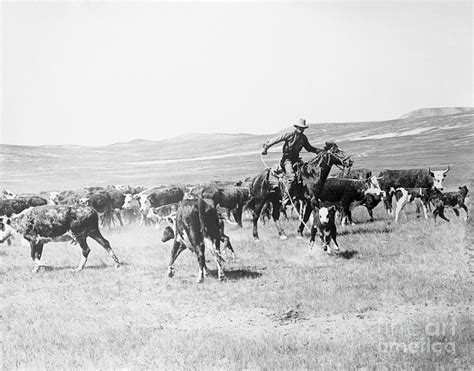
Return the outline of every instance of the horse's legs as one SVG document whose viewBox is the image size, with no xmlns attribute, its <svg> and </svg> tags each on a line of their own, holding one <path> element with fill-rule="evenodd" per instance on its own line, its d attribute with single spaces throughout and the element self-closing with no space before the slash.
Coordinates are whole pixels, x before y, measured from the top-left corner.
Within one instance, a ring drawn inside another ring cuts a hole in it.
<svg viewBox="0 0 474 371">
<path fill-rule="evenodd" d="M 287 237 L 281 226 L 279 219 L 280 213 L 280 207 L 279 209 L 280 202 L 279 198 L 277 196 L 273 196 L 271 200 L 272 204 L 272 218 L 274 222 L 277 229 L 277 231 L 280 237 L 280 239 L 285 240 L 287 239 Z"/>
<path fill-rule="evenodd" d="M 309 203 L 305 202 L 305 207 L 304 211 L 303 220 L 300 224 L 297 230 L 297 233 L 301 236 L 299 237 L 303 237 L 303 231 L 305 227 L 305 225 L 309 219 L 309 218 L 312 213 L 313 209 L 311 205 Z"/>
<path fill-rule="evenodd" d="M 265 203 L 265 201 L 257 201 L 256 200 L 255 205 L 253 212 L 253 237 L 255 241 L 258 241 L 259 240 L 258 231 L 257 225 L 260 214 Z"/>
</svg>

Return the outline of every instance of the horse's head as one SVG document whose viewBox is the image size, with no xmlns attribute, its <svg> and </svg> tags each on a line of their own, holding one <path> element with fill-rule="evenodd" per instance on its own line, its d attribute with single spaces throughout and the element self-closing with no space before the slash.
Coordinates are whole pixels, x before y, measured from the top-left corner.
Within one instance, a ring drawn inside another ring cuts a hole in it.
<svg viewBox="0 0 474 371">
<path fill-rule="evenodd" d="M 316 157 L 308 162 L 306 171 L 310 171 L 315 168 L 320 166 L 321 170 L 326 169 L 328 172 L 332 166 L 335 165 L 339 167 L 344 172 L 348 173 L 353 164 L 352 158 L 339 148 L 337 144 L 333 142 L 326 142 L 324 150 L 317 154 Z"/>
</svg>

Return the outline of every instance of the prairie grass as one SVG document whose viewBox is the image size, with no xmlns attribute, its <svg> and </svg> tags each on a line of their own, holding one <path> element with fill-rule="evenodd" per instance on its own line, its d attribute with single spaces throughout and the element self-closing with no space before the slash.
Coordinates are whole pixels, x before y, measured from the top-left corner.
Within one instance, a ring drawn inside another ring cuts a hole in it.
<svg viewBox="0 0 474 371">
<path fill-rule="evenodd" d="M 368 223 L 364 208 L 356 209 L 354 219 L 362 222 L 355 226 L 339 227 L 338 241 L 345 253 L 338 256 L 327 256 L 318 246 L 310 250 L 304 240 L 296 239 L 297 219 L 284 220 L 283 225 L 290 238 L 285 241 L 278 240 L 273 223 L 259 224 L 261 242 L 252 241 L 250 220 L 244 220 L 244 229 L 233 226 L 226 227 L 237 254 L 237 260 L 228 259 L 226 266 L 227 281 L 217 282 L 213 260 L 208 256 L 211 274 L 202 285 L 196 284 L 197 264 L 195 256 L 188 251 L 183 252 L 176 262 L 176 276 L 171 280 L 165 276 L 171 246 L 160 242 L 161 230 L 133 225 L 102 231 L 124 264 L 116 270 L 110 258 L 100 246 L 90 240 L 91 252 L 85 271 L 75 273 L 70 270 L 80 261 L 80 248 L 67 243 L 47 244 L 42 258 L 47 266 L 32 275 L 28 249 L 17 241 L 11 246 L 2 245 L 0 252 L 2 364 L 5 369 L 26 368 L 56 369 L 61 368 L 100 368 L 237 369 L 394 368 L 470 367 L 472 352 L 472 278 L 465 249 L 465 222 L 453 216 L 451 223 L 420 220 L 411 212 L 397 224 L 387 218 L 380 206 L 376 210 L 376 222 Z"/>
</svg>

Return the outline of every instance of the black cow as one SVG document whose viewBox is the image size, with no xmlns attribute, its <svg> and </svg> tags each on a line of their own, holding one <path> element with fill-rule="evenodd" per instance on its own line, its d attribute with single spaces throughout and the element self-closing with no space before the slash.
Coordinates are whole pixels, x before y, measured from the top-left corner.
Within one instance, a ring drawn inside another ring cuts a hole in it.
<svg viewBox="0 0 474 371">
<path fill-rule="evenodd" d="M 19 214 L 24 210 L 30 207 L 41 206 L 47 204 L 47 200 L 41 197 L 37 196 L 33 196 L 29 197 L 20 197 L 9 199 L 0 200 L 0 216 L 5 216 L 9 217 L 15 214 Z"/>
<path fill-rule="evenodd" d="M 44 244 L 61 238 L 63 241 L 65 236 L 71 238 L 80 245 L 82 252 L 81 262 L 76 269 L 78 271 L 83 269 L 86 263 L 90 250 L 86 241 L 87 237 L 91 237 L 106 249 L 118 267 L 120 263 L 113 251 L 108 241 L 101 235 L 98 225 L 98 214 L 92 207 L 78 205 L 70 206 L 45 205 L 47 206 L 32 207 L 13 217 L 11 219 L 3 218 L 0 223 L 0 243 L 5 241 L 15 234 L 18 234 L 29 242 L 30 246 L 30 254 L 35 264 L 32 272 L 37 272 L 41 266 L 40 261 L 42 254 Z"/>
<path fill-rule="evenodd" d="M 205 246 L 213 253 L 218 269 L 218 280 L 224 279 L 224 273 L 222 265 L 223 259 L 220 252 L 221 232 L 221 225 L 217 211 L 211 202 L 199 198 L 197 199 L 184 199 L 179 206 L 174 224 L 174 231 L 170 226 L 166 227 L 163 235 L 162 242 L 165 242 L 174 237 L 174 239 L 168 271 L 168 277 L 174 277 L 174 269 L 173 265 L 178 256 L 184 249 L 188 248 L 196 253 L 199 266 L 199 270 L 197 278 L 198 283 L 204 282 L 204 270 L 206 269 L 205 258 Z"/>
<path fill-rule="evenodd" d="M 443 190 L 442 182 L 449 170 L 449 165 L 446 170 L 438 171 L 434 171 L 423 169 L 392 170 L 388 169 L 381 171 L 378 176 L 380 187 L 384 191 L 387 196 L 384 200 L 387 212 L 390 214 L 392 213 L 392 203 L 393 191 L 399 188 L 430 188 L 433 186 L 439 190 Z"/>
<path fill-rule="evenodd" d="M 249 189 L 244 187 L 240 187 L 232 185 L 226 185 L 224 186 L 209 186 L 192 190 L 190 195 L 196 195 L 205 199 L 209 199 L 213 201 L 215 205 L 226 209 L 234 215 L 234 219 L 241 228 L 242 226 L 242 214 L 243 208 L 249 197 Z"/>
<path fill-rule="evenodd" d="M 460 207 L 464 209 L 466 213 L 465 221 L 469 216 L 468 209 L 465 203 L 465 199 L 469 192 L 467 186 L 460 186 L 459 191 L 455 192 L 447 192 L 443 193 L 442 198 L 444 207 L 451 207 L 456 215 L 459 216 L 459 212 L 458 207 Z"/>
<path fill-rule="evenodd" d="M 372 177 L 372 171 L 369 169 L 363 168 L 359 168 L 361 169 L 351 169 L 347 174 L 343 172 L 338 173 L 336 177 L 348 179 L 366 180 Z"/>
<path fill-rule="evenodd" d="M 343 219 L 346 217 L 351 224 L 352 222 L 351 204 L 356 202 L 360 204 L 369 202 L 371 206 L 375 203 L 372 198 L 366 198 L 367 194 L 374 194 L 380 196 L 380 189 L 373 186 L 371 177 L 367 180 L 342 179 L 340 178 L 328 178 L 324 186 L 321 194 L 319 198 L 323 205 L 335 205 L 341 208 L 343 212 Z M 369 214 L 373 221 L 372 209 L 370 209 Z"/>
<path fill-rule="evenodd" d="M 81 204 L 90 206 L 94 208 L 101 216 L 102 220 L 102 226 L 111 227 L 114 222 L 114 208 L 112 199 L 107 191 L 101 190 L 88 194 L 79 200 Z"/>
</svg>

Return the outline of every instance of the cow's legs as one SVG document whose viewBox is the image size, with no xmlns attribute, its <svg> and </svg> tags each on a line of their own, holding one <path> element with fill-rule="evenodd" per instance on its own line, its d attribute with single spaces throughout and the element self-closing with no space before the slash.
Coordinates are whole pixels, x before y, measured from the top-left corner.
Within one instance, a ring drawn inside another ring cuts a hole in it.
<svg viewBox="0 0 474 371">
<path fill-rule="evenodd" d="M 395 221 L 398 222 L 399 214 L 404 208 L 406 206 L 407 202 L 407 201 L 406 197 L 402 196 L 402 198 L 401 198 L 397 201 L 395 213 Z M 406 213 L 405 216 L 406 218 Z"/>
<path fill-rule="evenodd" d="M 43 249 L 43 243 L 40 243 L 30 242 L 30 253 L 31 257 L 35 264 L 32 270 L 33 274 L 34 273 L 38 272 L 41 266 L 40 260 L 42 255 Z"/>
<path fill-rule="evenodd" d="M 433 214 L 435 222 L 436 222 L 436 218 L 438 215 L 444 220 L 448 222 L 449 222 L 449 219 L 446 218 L 444 214 L 444 207 L 442 206 L 436 206 L 434 212 L 433 210 Z"/>
<path fill-rule="evenodd" d="M 427 207 L 425 203 L 423 201 L 422 203 L 422 207 L 424 215 L 424 217 L 427 221 L 428 220 Z"/>
<path fill-rule="evenodd" d="M 205 260 L 205 253 L 204 255 L 205 249 L 205 245 L 203 241 L 195 250 L 197 257 L 199 268 L 197 279 L 197 283 L 203 283 L 204 281 L 204 270 L 206 269 Z"/>
<path fill-rule="evenodd" d="M 232 260 L 235 260 L 235 254 L 234 250 L 230 241 L 230 239 L 227 235 L 223 234 L 221 234 L 221 242 L 225 245 L 223 245 L 225 250 L 226 247 L 231 253 Z"/>
<path fill-rule="evenodd" d="M 90 233 L 89 232 L 89 236 L 102 246 L 108 253 L 111 256 L 115 263 L 115 267 L 119 268 L 120 264 L 120 261 L 119 261 L 110 245 L 109 241 L 104 238 L 101 234 L 100 231 L 97 230 Z"/>
<path fill-rule="evenodd" d="M 459 212 L 457 208 L 455 207 L 452 208 L 457 217 L 459 217 Z"/>
<path fill-rule="evenodd" d="M 242 213 L 243 209 L 241 206 L 237 206 L 232 212 L 234 219 L 237 223 L 239 227 L 242 227 Z"/>
<path fill-rule="evenodd" d="M 392 216 L 392 200 L 394 188 L 391 189 L 385 190 L 385 197 L 383 197 L 383 200 L 387 214 L 390 216 Z"/>
<path fill-rule="evenodd" d="M 469 216 L 468 210 L 467 206 L 463 203 L 460 203 L 459 206 L 465 210 L 466 215 L 464 220 L 467 220 Z"/>
<path fill-rule="evenodd" d="M 90 249 L 87 244 L 86 240 L 87 236 L 77 236 L 76 239 L 80 246 L 82 251 L 82 255 L 81 260 L 78 266 L 73 270 L 77 271 L 81 271 L 84 267 L 87 261 L 88 256 L 90 252 Z"/>
<path fill-rule="evenodd" d="M 118 209 L 115 210 L 115 215 L 117 218 L 121 226 L 123 227 L 124 224 L 123 223 L 121 215 L 121 211 Z"/>
<path fill-rule="evenodd" d="M 336 239 L 337 233 L 336 229 L 330 231 L 330 237 L 334 242 L 335 248 L 333 249 L 337 252 L 335 253 L 339 252 L 339 247 Z"/>
<path fill-rule="evenodd" d="M 253 237 L 255 241 L 259 241 L 258 230 L 258 229 L 257 225 L 260 214 L 264 205 L 265 205 L 265 201 L 255 201 L 255 208 L 254 206 L 252 221 L 253 219 Z"/>
<path fill-rule="evenodd" d="M 222 280 L 225 276 L 222 264 L 224 260 L 222 257 L 220 250 L 220 239 L 216 239 L 215 241 L 211 241 L 210 239 L 206 238 L 204 240 L 205 247 L 214 255 L 214 257 L 218 270 L 218 280 Z M 205 269 L 207 270 L 206 266 Z"/>
<path fill-rule="evenodd" d="M 171 278 L 174 276 L 174 266 L 173 268 L 174 263 L 181 252 L 186 249 L 186 245 L 182 242 L 175 239 L 173 243 L 173 248 L 172 246 L 170 260 L 168 267 L 168 277 Z"/>
<path fill-rule="evenodd" d="M 370 221 L 370 222 L 374 222 L 373 211 L 373 209 L 366 207 L 369 215 Z"/>
</svg>

